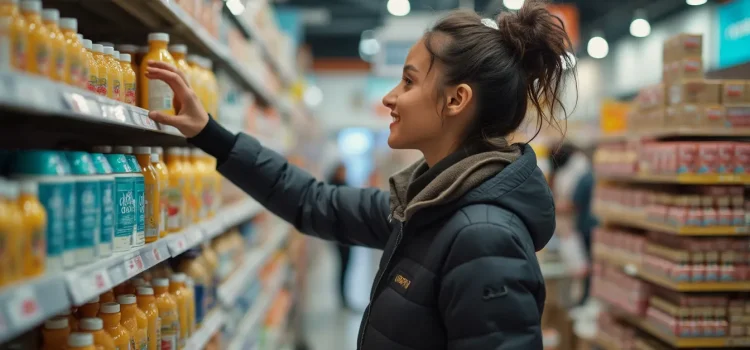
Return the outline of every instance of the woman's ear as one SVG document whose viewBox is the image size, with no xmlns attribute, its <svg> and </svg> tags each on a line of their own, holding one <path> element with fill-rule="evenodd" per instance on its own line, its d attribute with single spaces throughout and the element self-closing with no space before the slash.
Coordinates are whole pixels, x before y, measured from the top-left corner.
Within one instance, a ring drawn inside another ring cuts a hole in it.
<svg viewBox="0 0 750 350">
<path fill-rule="evenodd" d="M 473 98 L 473 91 L 470 85 L 463 83 L 450 88 L 446 92 L 446 116 L 457 116 L 463 113 L 469 109 Z"/>
</svg>

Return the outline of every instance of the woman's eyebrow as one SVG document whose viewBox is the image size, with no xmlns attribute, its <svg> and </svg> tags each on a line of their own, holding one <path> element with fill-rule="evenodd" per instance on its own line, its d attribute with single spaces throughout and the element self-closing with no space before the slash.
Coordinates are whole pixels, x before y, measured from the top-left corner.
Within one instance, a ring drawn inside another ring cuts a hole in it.
<svg viewBox="0 0 750 350">
<path fill-rule="evenodd" d="M 419 70 L 414 66 L 410 64 L 406 64 L 403 68 L 404 73 L 405 72 L 408 71 L 419 72 Z"/>
</svg>

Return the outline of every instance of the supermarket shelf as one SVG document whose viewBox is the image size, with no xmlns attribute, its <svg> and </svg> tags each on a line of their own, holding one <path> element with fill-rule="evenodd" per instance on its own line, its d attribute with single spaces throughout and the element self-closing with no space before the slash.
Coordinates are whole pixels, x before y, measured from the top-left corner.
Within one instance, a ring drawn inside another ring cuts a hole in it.
<svg viewBox="0 0 750 350">
<path fill-rule="evenodd" d="M 624 132 L 608 135 L 600 136 L 599 143 L 605 143 L 636 141 L 643 139 L 655 139 L 681 137 L 746 137 L 750 136 L 750 128 L 708 128 L 686 127 L 673 127 L 671 128 L 653 129 L 648 131 L 628 132 Z"/>
<path fill-rule="evenodd" d="M 244 343 L 247 337 L 255 327 L 262 325 L 263 319 L 270 308 L 278 292 L 282 288 L 286 275 L 286 265 L 282 265 L 269 285 L 268 289 L 261 294 L 253 303 L 253 305 L 245 316 L 240 322 L 240 325 L 236 332 L 227 349 L 232 350 L 238 350 L 246 348 Z"/>
<path fill-rule="evenodd" d="M 692 236 L 733 236 L 738 235 L 745 236 L 750 234 L 750 227 L 740 226 L 723 226 L 701 227 L 691 227 L 687 226 L 683 227 L 674 226 L 666 224 L 653 222 L 648 220 L 643 216 L 601 208 L 595 208 L 595 215 L 605 222 L 636 228 L 673 234 L 677 235 Z"/>
<path fill-rule="evenodd" d="M 0 290 L 0 344 L 34 327 L 45 320 L 71 307 L 69 296 L 64 292 L 66 288 L 65 279 L 60 275 L 48 275 L 18 284 L 9 285 Z"/>
<path fill-rule="evenodd" d="M 595 245 L 593 249 L 593 256 L 596 261 L 603 261 L 610 265 L 618 266 L 627 274 L 671 290 L 681 292 L 725 292 L 750 291 L 750 282 L 677 282 L 663 276 L 650 272 L 645 269 L 641 268 L 641 264 L 627 254 L 614 250 L 607 249 L 603 247 Z"/>
<path fill-rule="evenodd" d="M 237 298 L 250 281 L 256 278 L 256 273 L 271 256 L 275 252 L 282 246 L 288 235 L 290 227 L 288 224 L 281 222 L 274 227 L 273 231 L 269 236 L 270 238 L 260 246 L 251 250 L 246 255 L 243 263 L 232 275 L 229 280 L 220 285 L 217 292 L 219 300 L 227 307 L 232 307 Z"/>
<path fill-rule="evenodd" d="M 666 343 L 675 348 L 748 348 L 750 345 L 750 337 L 739 337 L 735 338 L 721 337 L 679 337 L 664 330 L 650 321 L 635 315 L 620 313 L 615 313 L 615 316 L 623 320 L 637 328 Z"/>
<path fill-rule="evenodd" d="M 669 175 L 645 174 L 624 175 L 624 176 L 609 175 L 600 173 L 596 177 L 603 180 L 616 181 L 621 181 L 637 183 L 664 183 L 675 184 L 698 185 L 746 185 L 750 184 L 750 175 L 729 175 L 703 175 L 691 174 Z"/>
<path fill-rule="evenodd" d="M 219 331 L 226 321 L 226 315 L 222 309 L 218 308 L 211 312 L 203 321 L 201 326 L 186 342 L 185 350 L 203 350 L 208 343 L 213 335 Z"/>
<path fill-rule="evenodd" d="M 597 346 L 603 350 L 619 350 L 622 348 L 607 336 L 603 334 L 599 333 L 601 334 L 597 334 L 597 336 L 592 339 L 592 343 Z"/>
</svg>

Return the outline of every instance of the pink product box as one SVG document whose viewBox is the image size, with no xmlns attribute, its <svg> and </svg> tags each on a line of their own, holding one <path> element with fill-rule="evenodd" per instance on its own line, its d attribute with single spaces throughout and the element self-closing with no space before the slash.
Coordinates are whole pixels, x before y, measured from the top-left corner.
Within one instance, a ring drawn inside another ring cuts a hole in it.
<svg viewBox="0 0 750 350">
<path fill-rule="evenodd" d="M 718 173 L 719 163 L 719 143 L 707 142 L 701 142 L 698 148 L 698 154 L 697 173 L 709 175 Z"/>
<path fill-rule="evenodd" d="M 734 169 L 735 173 L 740 174 L 750 174 L 750 143 L 736 143 L 734 150 L 735 167 Z"/>
<path fill-rule="evenodd" d="M 699 148 L 697 143 L 693 142 L 682 142 L 677 144 L 677 157 L 676 172 L 679 174 L 692 173 L 696 172 L 696 162 Z"/>
<path fill-rule="evenodd" d="M 730 142 L 723 142 L 718 144 L 718 174 L 731 174 L 735 172 L 735 164 L 736 164 L 734 155 L 735 153 L 735 145 L 738 143 Z"/>
</svg>

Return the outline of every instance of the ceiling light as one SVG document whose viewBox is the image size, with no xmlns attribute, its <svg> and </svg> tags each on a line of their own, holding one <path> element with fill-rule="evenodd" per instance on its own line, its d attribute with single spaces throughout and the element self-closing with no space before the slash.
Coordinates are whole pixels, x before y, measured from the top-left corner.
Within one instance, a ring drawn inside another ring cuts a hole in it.
<svg viewBox="0 0 750 350">
<path fill-rule="evenodd" d="M 603 58 L 607 56 L 609 50 L 608 43 L 601 34 L 596 34 L 588 41 L 587 48 L 587 52 L 592 58 L 599 59 Z"/>
<path fill-rule="evenodd" d="M 409 0 L 389 0 L 387 3 L 387 9 L 389 13 L 395 16 L 404 16 L 409 13 L 411 9 Z"/>
<path fill-rule="evenodd" d="M 510 10 L 520 10 L 524 4 L 524 0 L 503 0 L 503 5 Z"/>
<path fill-rule="evenodd" d="M 651 31 L 651 27 L 650 24 L 646 18 L 644 10 L 637 10 L 633 20 L 630 25 L 630 33 L 635 37 L 643 38 L 649 35 Z"/>
<path fill-rule="evenodd" d="M 686 2 L 688 5 L 695 6 L 703 5 L 703 4 L 707 3 L 707 0 L 686 0 Z"/>
</svg>

